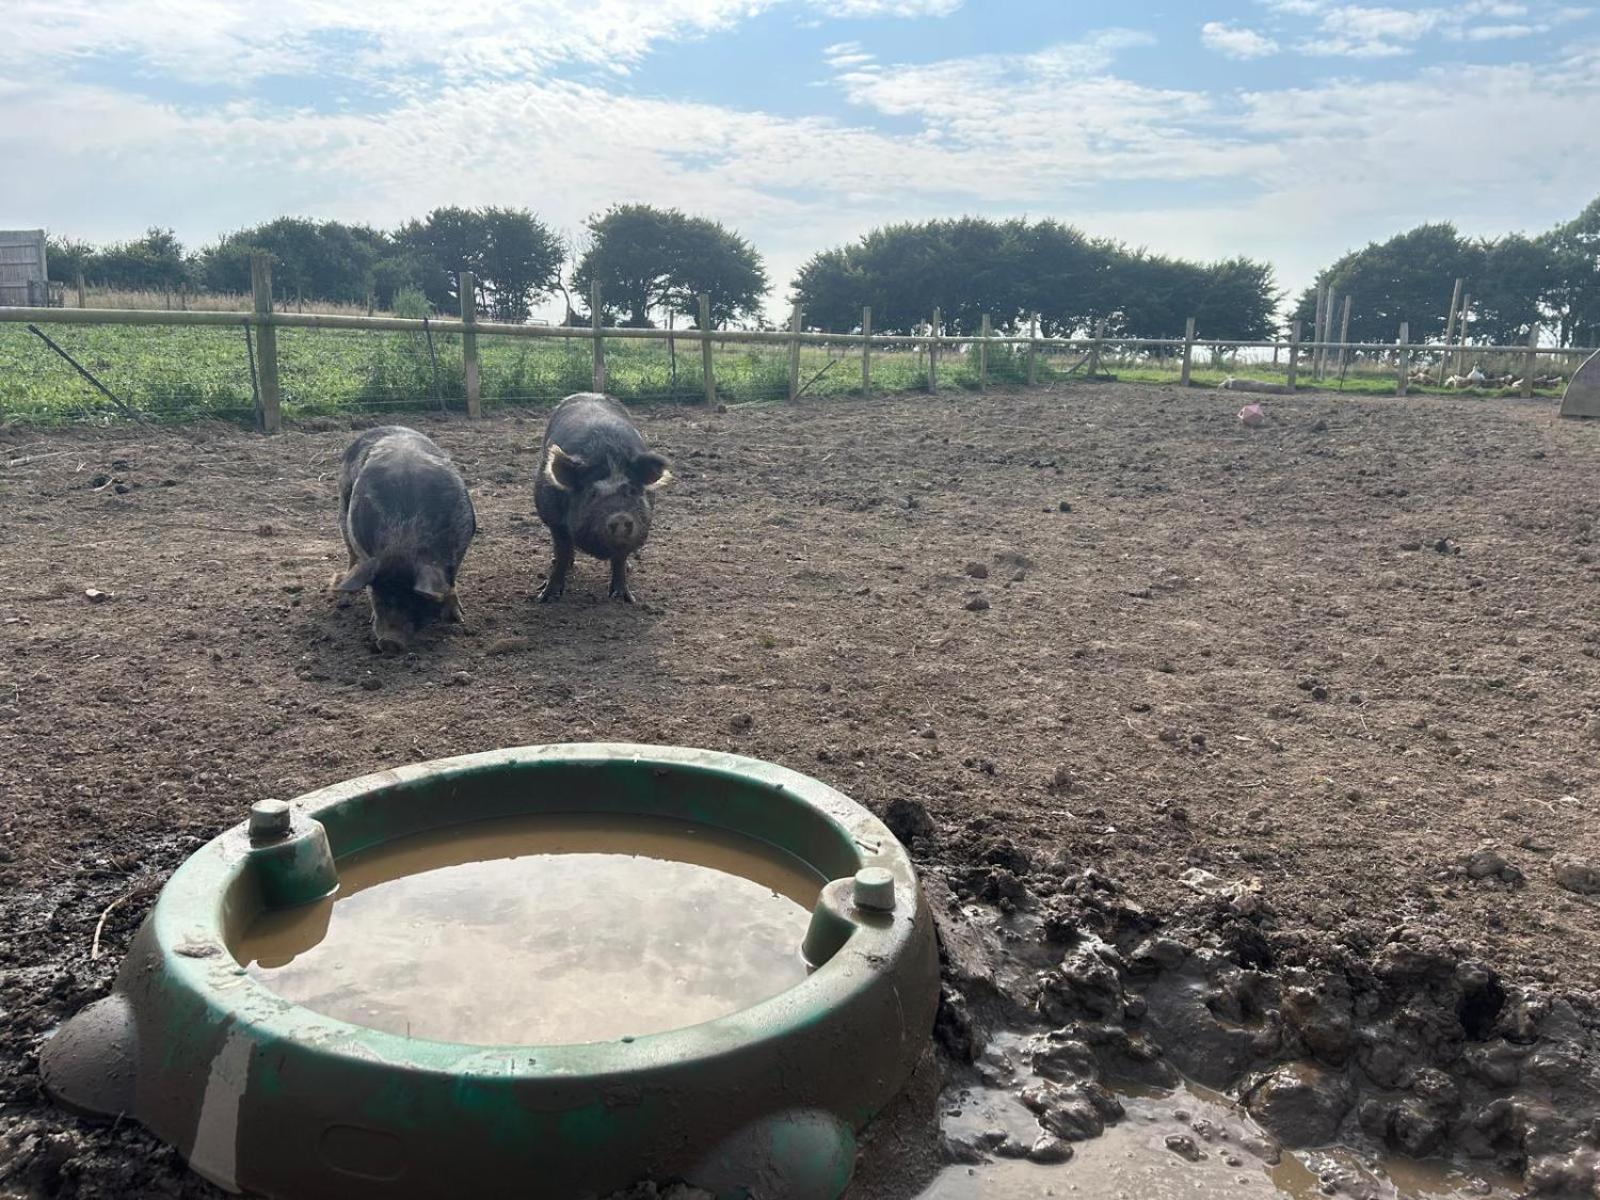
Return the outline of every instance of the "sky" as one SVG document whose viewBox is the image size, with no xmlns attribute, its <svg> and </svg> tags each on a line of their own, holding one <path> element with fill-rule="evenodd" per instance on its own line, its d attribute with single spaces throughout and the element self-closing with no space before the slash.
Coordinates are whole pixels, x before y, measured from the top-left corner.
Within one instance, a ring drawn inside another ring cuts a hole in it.
<svg viewBox="0 0 1600 1200">
<path fill-rule="evenodd" d="M 36 228 L 98 243 L 169 226 L 190 246 L 284 213 L 389 226 L 443 204 L 527 207 L 565 235 L 613 202 L 647 202 L 709 216 L 739 230 L 764 253 L 774 285 L 768 312 L 782 311 L 795 270 L 813 251 L 844 243 L 885 222 L 962 215 L 1052 217 L 1150 250 L 1204 260 L 1243 254 L 1274 263 L 1281 287 L 1297 290 L 1337 254 L 1426 221 L 1450 219 L 1471 236 L 1540 231 L 1574 215 L 1600 192 L 1600 6 L 1545 0 L 1354 4 L 1325 0 L 410 0 L 5 0 L 7 37 L 0 41 L 0 228 Z"/>
</svg>

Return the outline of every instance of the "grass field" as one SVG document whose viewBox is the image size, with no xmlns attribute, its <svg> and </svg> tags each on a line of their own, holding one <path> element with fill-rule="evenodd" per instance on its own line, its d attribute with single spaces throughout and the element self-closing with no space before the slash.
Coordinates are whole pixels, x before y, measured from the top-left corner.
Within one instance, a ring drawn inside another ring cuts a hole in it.
<svg viewBox="0 0 1600 1200">
<path fill-rule="evenodd" d="M 255 406 L 243 323 L 238 329 L 52 325 L 44 331 L 126 405 L 159 420 L 250 419 Z M 424 334 L 287 329 L 278 334 L 280 387 L 285 415 L 291 418 L 369 411 L 399 411 L 464 406 L 464 369 L 459 335 L 435 334 L 432 359 Z M 116 408 L 24 325 L 0 324 L 0 418 L 14 423 L 47 425 L 116 417 Z M 587 340 L 537 340 L 479 335 L 483 406 L 544 405 L 592 385 L 592 349 Z M 703 395 L 699 341 L 689 334 L 677 340 L 675 356 L 665 343 L 613 340 L 606 343 L 608 390 L 627 401 L 698 402 Z M 719 401 L 738 404 L 778 399 L 787 395 L 788 359 L 783 346 L 718 345 L 713 363 Z M 799 370 L 803 396 L 822 398 L 860 393 L 860 349 L 843 343 L 836 347 L 806 346 Z M 888 393 L 926 390 L 926 355 L 915 350 L 875 348 L 873 355 L 873 390 Z M 1178 356 L 1132 358 L 1106 354 L 1101 369 L 1129 382 L 1176 383 Z M 1331 373 L 1317 387 L 1360 393 L 1392 393 L 1395 383 L 1393 367 L 1360 362 L 1341 380 Z M 939 388 L 974 391 L 979 385 L 977 354 L 943 350 L 940 355 Z M 1192 384 L 1212 388 L 1230 374 L 1282 380 L 1285 368 L 1266 363 L 1228 365 L 1196 362 Z M 996 385 L 1026 381 L 1026 351 L 996 346 L 989 355 L 989 381 Z M 1036 371 L 1041 384 L 1083 372 L 1081 348 L 1040 353 Z M 1576 364 L 1546 358 L 1540 368 L 1569 372 Z M 1521 365 L 1485 364 L 1486 369 L 1518 371 Z"/>
</svg>

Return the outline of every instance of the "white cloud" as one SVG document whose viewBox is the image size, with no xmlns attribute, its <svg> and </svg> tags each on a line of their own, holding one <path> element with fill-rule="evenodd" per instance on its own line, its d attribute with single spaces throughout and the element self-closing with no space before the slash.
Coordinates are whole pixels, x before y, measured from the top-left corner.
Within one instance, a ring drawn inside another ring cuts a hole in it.
<svg viewBox="0 0 1600 1200">
<path fill-rule="evenodd" d="M 1484 41 L 1514 39 L 1531 36 L 1549 27 L 1520 24 L 1502 24 L 1500 25 L 1484 25 L 1471 27 L 1462 32 L 1467 41 Z"/>
<path fill-rule="evenodd" d="M 1279 46 L 1276 41 L 1251 29 L 1233 26 L 1220 22 L 1211 21 L 1201 26 L 1201 41 L 1207 48 L 1236 59 L 1250 59 L 1270 56 L 1278 52 Z"/>
<path fill-rule="evenodd" d="M 963 0 L 813 0 L 814 7 L 823 15 L 835 18 L 903 17 L 944 17 L 962 8 Z"/>
</svg>

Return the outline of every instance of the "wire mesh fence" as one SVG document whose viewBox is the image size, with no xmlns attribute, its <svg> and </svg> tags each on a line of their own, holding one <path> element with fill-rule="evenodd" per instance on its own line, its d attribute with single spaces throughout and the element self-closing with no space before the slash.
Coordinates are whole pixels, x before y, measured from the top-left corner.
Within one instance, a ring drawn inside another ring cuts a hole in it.
<svg viewBox="0 0 1600 1200">
<path fill-rule="evenodd" d="M 1516 348 L 1220 343 L 1104 338 L 990 340 L 945 336 L 936 339 L 874 336 L 870 348 L 870 388 L 882 393 L 1051 385 L 1095 376 L 1171 385 L 1184 381 L 1213 388 L 1231 375 L 1287 383 L 1293 361 L 1298 385 L 1393 394 L 1404 362 L 1410 390 L 1440 390 L 1452 374 L 1477 391 L 1521 391 L 1530 351 Z M 250 333 L 265 331 L 254 314 L 175 314 L 170 324 L 111 312 L 75 319 L 30 311 L 0 320 L 0 419 L 23 425 L 121 419 L 133 412 L 148 420 L 251 419 L 260 413 L 259 346 Z M 468 338 L 475 335 L 480 407 L 543 406 L 596 385 L 596 354 L 590 331 L 469 326 L 460 321 L 374 320 L 339 314 L 344 326 L 304 327 L 313 318 L 274 318 L 276 378 L 282 416 L 289 419 L 366 412 L 469 411 Z M 710 340 L 716 399 L 728 405 L 858 395 L 863 391 L 865 343 L 859 333 L 788 335 L 716 331 Z M 605 390 L 628 402 L 699 403 L 707 397 L 702 334 L 691 330 L 615 331 L 601 338 Z M 1556 396 L 1589 351 L 1538 348 L 1534 395 Z"/>
</svg>

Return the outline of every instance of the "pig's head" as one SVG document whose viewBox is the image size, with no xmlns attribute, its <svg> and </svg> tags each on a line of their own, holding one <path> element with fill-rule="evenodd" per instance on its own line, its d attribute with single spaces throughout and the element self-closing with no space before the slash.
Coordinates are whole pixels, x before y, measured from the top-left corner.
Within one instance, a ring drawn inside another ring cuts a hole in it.
<svg viewBox="0 0 1600 1200">
<path fill-rule="evenodd" d="M 417 631 L 451 609 L 455 602 L 448 572 L 432 563 L 387 562 L 369 559 L 355 567 L 336 585 L 336 591 L 355 592 L 370 586 L 373 639 L 380 651 L 404 651 Z"/>
<path fill-rule="evenodd" d="M 666 458 L 649 450 L 624 459 L 610 456 L 592 463 L 582 457 L 568 454 L 552 443 L 545 462 L 545 479 L 550 485 L 568 494 L 568 528 L 575 542 L 592 553 L 615 559 L 623 558 L 642 547 L 648 537 L 656 491 L 670 481 Z"/>
</svg>

